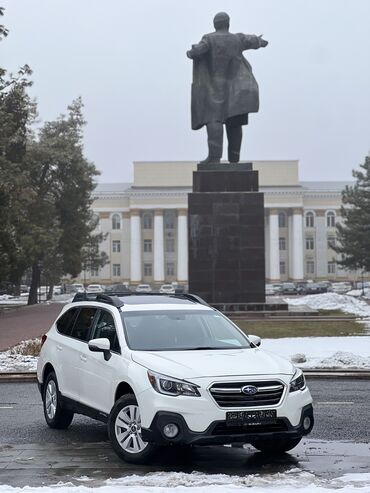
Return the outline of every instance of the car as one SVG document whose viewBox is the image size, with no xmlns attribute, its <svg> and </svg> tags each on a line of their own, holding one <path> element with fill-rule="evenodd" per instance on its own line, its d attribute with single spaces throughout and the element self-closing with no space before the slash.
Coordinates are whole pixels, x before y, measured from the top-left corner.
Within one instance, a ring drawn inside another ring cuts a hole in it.
<svg viewBox="0 0 370 493">
<path fill-rule="evenodd" d="M 265 287 L 265 292 L 266 296 L 272 296 L 276 294 L 275 290 L 272 284 L 266 284 Z"/>
<path fill-rule="evenodd" d="M 104 289 L 102 285 L 98 284 L 89 284 L 86 289 L 86 292 L 89 293 L 103 293 L 104 291 Z"/>
<path fill-rule="evenodd" d="M 317 294 L 326 293 L 327 291 L 327 287 L 324 285 L 320 285 L 319 283 L 315 283 L 311 282 L 313 283 L 307 283 L 307 284 L 304 289 L 302 294 L 307 294 L 305 295 L 313 294 Z"/>
<path fill-rule="evenodd" d="M 272 288 L 274 292 L 274 295 L 278 295 L 282 293 L 282 284 L 280 283 L 274 283 L 273 285 L 272 283 Z"/>
<path fill-rule="evenodd" d="M 106 286 L 105 289 L 105 293 L 109 294 L 112 293 L 117 293 L 121 294 L 126 293 L 130 293 L 131 291 L 126 284 L 111 284 L 113 285 Z"/>
<path fill-rule="evenodd" d="M 294 295 L 298 293 L 297 289 L 294 283 L 286 282 L 282 284 L 281 292 L 285 295 Z"/>
<path fill-rule="evenodd" d="M 171 284 L 164 284 L 160 287 L 159 292 L 159 293 L 166 294 L 175 294 L 175 287 Z"/>
<path fill-rule="evenodd" d="M 74 414 L 83 414 L 106 423 L 111 444 L 118 456 L 127 462 L 138 463 L 150 462 L 160 445 L 216 445 L 236 443 L 250 443 L 259 450 L 271 453 L 281 453 L 295 447 L 314 425 L 312 398 L 301 369 L 296 368 L 290 361 L 261 349 L 261 340 L 258 336 L 247 335 L 228 318 L 195 295 L 142 295 L 134 293 L 117 297 L 100 294 L 77 293 L 73 302 L 64 306 L 61 313 L 41 341 L 42 345 L 37 366 L 37 381 L 42 398 L 44 415 L 47 425 L 52 428 L 65 429 L 71 424 Z"/>
<path fill-rule="evenodd" d="M 53 290 L 53 294 L 56 295 L 61 295 L 62 293 L 62 287 L 61 285 L 57 285 L 55 286 L 54 286 Z"/>
<path fill-rule="evenodd" d="M 332 292 L 338 294 L 344 294 L 351 290 L 352 290 L 352 286 L 350 282 L 336 282 L 332 284 Z"/>
<path fill-rule="evenodd" d="M 148 284 L 138 284 L 135 291 L 137 292 L 144 293 L 148 293 L 152 292 L 152 289 L 150 285 Z"/>
<path fill-rule="evenodd" d="M 85 292 L 85 289 L 83 284 L 79 283 L 74 283 L 70 285 L 70 292 L 75 293 L 81 292 Z"/>
</svg>

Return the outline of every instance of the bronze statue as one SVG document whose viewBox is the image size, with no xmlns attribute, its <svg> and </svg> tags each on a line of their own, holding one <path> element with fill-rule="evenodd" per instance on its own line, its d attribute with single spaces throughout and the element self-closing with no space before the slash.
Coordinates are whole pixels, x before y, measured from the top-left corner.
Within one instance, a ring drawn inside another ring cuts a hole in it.
<svg viewBox="0 0 370 493">
<path fill-rule="evenodd" d="M 243 51 L 249 49 L 256 49 L 267 46 L 268 42 L 260 36 L 229 33 L 229 27 L 230 19 L 227 13 L 221 12 L 214 17 L 215 32 L 203 36 L 199 44 L 193 45 L 191 50 L 187 51 L 187 56 L 193 60 L 193 75 L 191 108 L 192 120 L 192 129 L 196 130 L 206 125 L 208 138 L 208 156 L 202 163 L 207 164 L 220 162 L 222 156 L 223 140 L 223 125 L 225 123 L 228 141 L 228 159 L 230 163 L 239 163 L 242 137 L 242 126 L 248 124 L 248 113 L 258 112 L 259 106 L 259 100 L 258 85 L 253 75 L 251 66 L 243 56 Z"/>
</svg>

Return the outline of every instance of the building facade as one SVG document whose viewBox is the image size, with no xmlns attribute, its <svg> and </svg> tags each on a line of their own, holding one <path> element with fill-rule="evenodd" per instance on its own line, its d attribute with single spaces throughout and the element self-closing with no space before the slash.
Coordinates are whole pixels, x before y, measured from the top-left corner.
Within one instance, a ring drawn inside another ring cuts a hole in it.
<svg viewBox="0 0 370 493">
<path fill-rule="evenodd" d="M 192 173 L 196 168 L 196 162 L 134 162 L 134 183 L 99 184 L 94 193 L 93 211 L 99 218 L 98 229 L 107 235 L 101 247 L 109 256 L 110 262 L 97 272 L 87 272 L 81 275 L 89 282 L 112 283 L 126 282 L 130 284 L 147 283 L 155 285 L 175 281 L 185 285 L 188 279 L 187 198 L 192 186 Z M 266 282 L 310 279 L 321 280 L 338 280 L 353 279 L 356 275 L 340 269 L 336 262 L 337 255 L 332 248 L 336 241 L 336 222 L 340 222 L 341 193 L 347 182 L 300 182 L 298 175 L 298 161 L 253 161 L 253 169 L 259 171 L 260 191 L 264 192 L 265 205 Z"/>
</svg>

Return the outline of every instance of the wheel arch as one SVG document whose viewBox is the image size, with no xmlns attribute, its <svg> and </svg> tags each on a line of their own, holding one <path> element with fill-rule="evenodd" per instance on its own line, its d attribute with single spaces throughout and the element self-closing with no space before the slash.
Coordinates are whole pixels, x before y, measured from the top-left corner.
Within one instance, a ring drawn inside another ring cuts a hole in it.
<svg viewBox="0 0 370 493">
<path fill-rule="evenodd" d="M 135 393 L 131 385 L 124 381 L 123 381 L 119 383 L 116 389 L 114 397 L 114 403 L 121 397 L 124 395 L 131 394 L 135 395 Z"/>
<path fill-rule="evenodd" d="M 44 385 L 47 378 L 50 373 L 53 372 L 55 373 L 55 370 L 53 366 L 49 361 L 44 367 L 42 374 L 42 378 L 41 389 L 43 394 Z"/>
</svg>

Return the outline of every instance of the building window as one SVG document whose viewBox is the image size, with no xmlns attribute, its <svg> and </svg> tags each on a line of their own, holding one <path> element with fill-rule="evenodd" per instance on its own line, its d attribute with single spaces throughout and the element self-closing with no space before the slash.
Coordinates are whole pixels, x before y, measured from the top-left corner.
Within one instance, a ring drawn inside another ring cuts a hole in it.
<svg viewBox="0 0 370 493">
<path fill-rule="evenodd" d="M 152 229 L 153 227 L 152 213 L 148 212 L 145 212 L 143 216 L 143 229 Z"/>
<path fill-rule="evenodd" d="M 166 252 L 174 252 L 175 250 L 175 240 L 172 238 L 167 238 L 166 241 Z"/>
<path fill-rule="evenodd" d="M 336 262 L 334 261 L 329 261 L 328 264 L 328 274 L 335 274 L 336 272 Z"/>
<path fill-rule="evenodd" d="M 279 240 L 279 249 L 280 251 L 285 250 L 286 250 L 286 238 L 284 237 L 280 237 Z"/>
<path fill-rule="evenodd" d="M 120 240 L 113 240 L 112 243 L 112 252 L 116 253 L 120 253 L 121 251 L 121 244 Z"/>
<path fill-rule="evenodd" d="M 280 212 L 278 215 L 278 222 L 279 228 L 285 228 L 286 226 L 286 214 L 284 212 Z"/>
<path fill-rule="evenodd" d="M 307 212 L 305 218 L 305 223 L 307 228 L 311 228 L 314 227 L 314 216 L 313 212 Z"/>
<path fill-rule="evenodd" d="M 336 236 L 332 235 L 329 235 L 327 239 L 327 246 L 329 249 L 333 249 L 336 245 Z"/>
<path fill-rule="evenodd" d="M 330 228 L 335 227 L 335 213 L 331 211 L 327 213 L 326 219 L 327 227 Z"/>
<path fill-rule="evenodd" d="M 312 237 L 306 237 L 305 242 L 306 250 L 314 250 L 314 238 Z"/>
<path fill-rule="evenodd" d="M 113 276 L 116 277 L 122 276 L 121 275 L 121 268 L 120 264 L 113 264 Z"/>
<path fill-rule="evenodd" d="M 286 264 L 283 260 L 281 263 L 280 261 L 280 274 L 285 275 L 286 273 Z"/>
<path fill-rule="evenodd" d="M 144 275 L 145 277 L 149 277 L 152 276 L 152 264 L 150 263 L 144 263 Z"/>
<path fill-rule="evenodd" d="M 308 261 L 306 261 L 306 273 L 309 274 L 314 274 L 315 264 L 314 266 L 314 261 L 310 260 Z"/>
<path fill-rule="evenodd" d="M 119 214 L 114 214 L 112 217 L 112 228 L 113 230 L 117 230 L 121 229 L 121 219 Z"/>
<path fill-rule="evenodd" d="M 144 252 L 147 253 L 151 253 L 152 251 L 152 240 L 150 239 L 145 239 L 144 242 Z"/>
<path fill-rule="evenodd" d="M 93 267 L 90 271 L 91 278 L 92 277 L 98 277 L 99 273 L 99 269 L 94 269 Z"/>
<path fill-rule="evenodd" d="M 165 229 L 175 229 L 176 217 L 175 211 L 165 211 L 164 218 L 164 225 Z"/>
<path fill-rule="evenodd" d="M 175 264 L 171 262 L 166 264 L 166 275 L 169 276 L 175 276 Z"/>
</svg>

